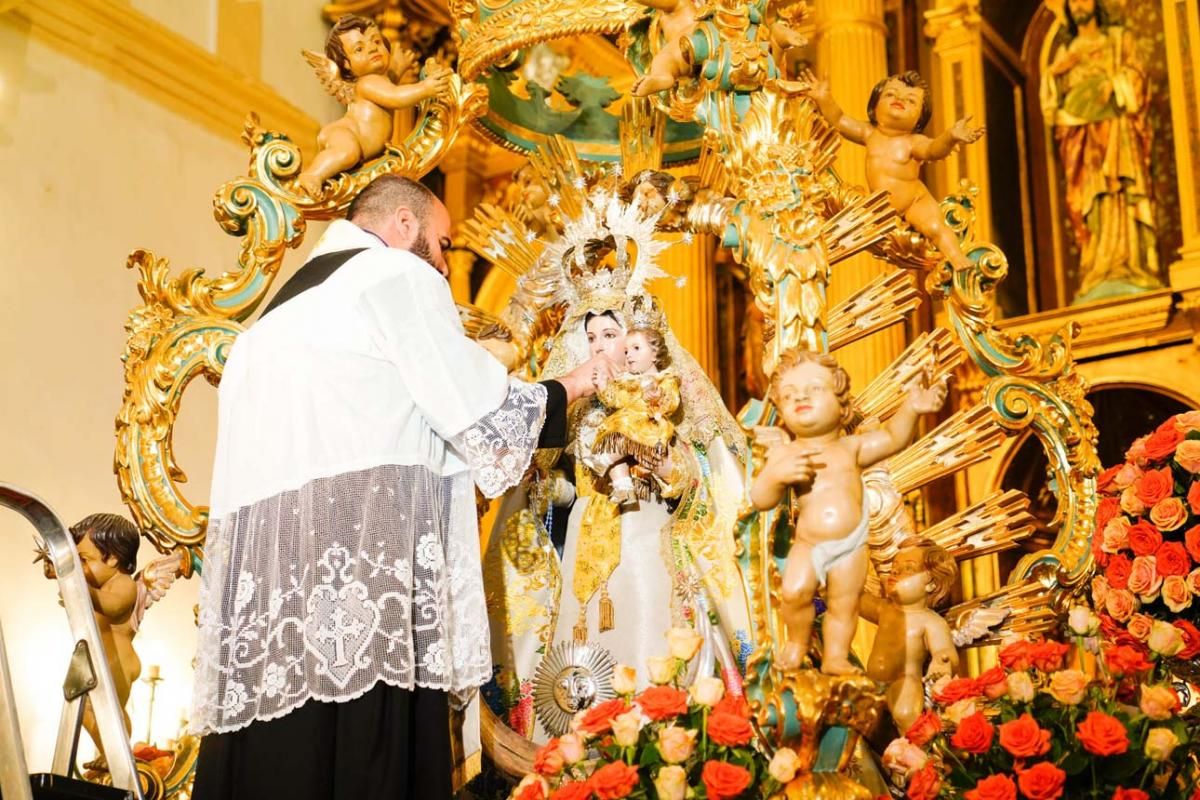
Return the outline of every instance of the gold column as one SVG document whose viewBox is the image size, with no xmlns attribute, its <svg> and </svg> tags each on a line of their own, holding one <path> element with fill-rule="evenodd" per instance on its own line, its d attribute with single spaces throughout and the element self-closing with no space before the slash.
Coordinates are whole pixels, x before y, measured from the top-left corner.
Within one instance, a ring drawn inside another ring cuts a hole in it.
<svg viewBox="0 0 1200 800">
<path fill-rule="evenodd" d="M 473 130 L 467 130 L 460 135 L 439 166 L 445 178 L 444 195 L 443 199 L 452 221 L 457 224 L 470 218 L 476 207 L 483 198 L 487 173 L 487 152 L 490 145 Z"/>
<path fill-rule="evenodd" d="M 1179 260 L 1170 265 L 1170 285 L 1176 289 L 1200 288 L 1200 139 L 1197 134 L 1200 129 L 1200 10 L 1194 0 L 1162 0 L 1173 126 L 1175 134 L 1176 171 L 1178 183 L 1183 242 Z"/>
<path fill-rule="evenodd" d="M 872 87 L 887 74 L 884 0 L 819 0 L 816 4 L 816 48 L 818 68 L 821 74 L 828 76 L 833 94 L 846 112 L 856 118 L 865 120 L 867 103 Z M 852 387 L 862 387 L 888 366 L 902 351 L 905 345 L 905 333 L 902 325 L 897 325 L 865 340 L 839 350 L 839 360 L 851 375 Z M 839 263 L 833 269 L 828 294 L 828 305 L 832 306 L 890 267 L 883 263 L 863 254 Z M 864 148 L 843 141 L 836 165 L 839 176 L 848 183 L 866 186 Z"/>
<path fill-rule="evenodd" d="M 690 352 L 716 385 L 719 385 L 717 345 L 716 294 L 716 282 L 714 256 L 715 243 L 711 236 L 697 236 L 689 243 L 681 240 L 660 255 L 660 265 L 672 277 L 655 282 L 648 288 L 660 301 L 669 323 L 681 345 Z M 677 285 L 683 278 L 683 286 Z"/>
<path fill-rule="evenodd" d="M 449 250 L 445 255 L 450 271 L 449 282 L 453 298 L 458 303 L 467 304 L 471 302 L 471 276 L 476 257 L 474 253 L 468 250 L 460 248 Z"/>
<path fill-rule="evenodd" d="M 980 29 L 979 0 L 937 0 L 936 6 L 925 12 L 925 35 L 933 41 L 931 60 L 932 74 L 929 78 L 934 112 L 928 131 L 933 136 L 968 114 L 973 116 L 973 124 L 986 124 L 986 101 L 984 92 L 982 35 Z M 979 189 L 976 204 L 978 214 L 975 229 L 976 239 L 991 241 L 990 181 L 986 142 L 967 147 L 961 145 L 954 154 L 934 165 L 930 185 L 934 195 L 939 198 L 958 190 L 960 179 L 969 178 Z"/>
</svg>

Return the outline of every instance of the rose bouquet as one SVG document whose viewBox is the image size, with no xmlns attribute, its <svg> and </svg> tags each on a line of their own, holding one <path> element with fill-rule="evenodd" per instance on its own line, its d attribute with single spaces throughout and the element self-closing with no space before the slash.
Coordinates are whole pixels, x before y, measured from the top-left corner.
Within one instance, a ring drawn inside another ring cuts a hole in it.
<svg viewBox="0 0 1200 800">
<path fill-rule="evenodd" d="M 1181 632 L 1184 646 L 1171 656 L 1181 665 L 1200 655 L 1200 633 L 1195 624 L 1200 613 L 1200 602 L 1193 602 L 1200 591 L 1200 412 L 1194 411 L 1172 417 L 1147 436 L 1137 439 L 1127 451 L 1125 463 L 1107 469 L 1096 479 L 1099 498 L 1092 546 L 1098 572 L 1092 583 L 1092 598 L 1106 634 L 1118 641 L 1144 650 L 1154 620 L 1170 620 Z"/>
<path fill-rule="evenodd" d="M 911 800 L 963 797 L 967 800 L 1056 800 L 1060 798 L 1096 798 L 1104 800 L 1147 800 L 1151 797 L 1200 799 L 1200 792 L 1191 793 L 1198 776 L 1190 755 L 1200 744 L 1200 726 L 1194 716 L 1182 715 L 1179 694 L 1164 679 L 1163 650 L 1170 651 L 1182 639 L 1176 627 L 1160 621 L 1148 637 L 1147 651 L 1114 642 L 1097 643 L 1100 620 L 1087 608 L 1076 608 L 1070 615 L 1076 645 L 1050 641 L 1009 643 L 1000 650 L 1000 664 L 977 677 L 942 680 L 934 689 L 934 708 L 925 711 L 904 737 L 892 741 L 883 755 L 884 766 Z"/>
<path fill-rule="evenodd" d="M 651 686 L 638 693 L 635 669 L 621 664 L 616 668 L 613 684 L 619 696 L 576 714 L 569 733 L 549 741 L 536 754 L 533 771 L 513 790 L 513 800 L 615 800 L 622 798 L 681 800 L 688 798 L 715 800 L 768 797 L 795 776 L 799 762 L 796 752 L 783 747 L 769 760 L 754 748 L 749 706 L 742 694 L 731 691 L 719 677 L 699 676 L 686 691 L 678 685 L 687 663 L 699 649 L 701 639 L 690 630 L 676 629 L 668 633 L 672 656 L 649 659 Z"/>
</svg>

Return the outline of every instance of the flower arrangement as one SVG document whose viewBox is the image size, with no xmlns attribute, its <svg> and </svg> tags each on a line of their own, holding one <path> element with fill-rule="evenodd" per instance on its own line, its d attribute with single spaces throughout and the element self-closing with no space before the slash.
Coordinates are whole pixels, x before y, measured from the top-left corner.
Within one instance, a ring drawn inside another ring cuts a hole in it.
<svg viewBox="0 0 1200 800">
<path fill-rule="evenodd" d="M 618 800 L 623 797 L 650 800 L 727 800 L 768 797 L 795 777 L 800 759 L 790 748 L 779 748 L 770 760 L 754 748 L 749 705 L 737 687 L 729 687 L 719 678 L 701 675 L 685 690 L 678 685 L 687 665 L 700 649 L 701 638 L 690 629 L 673 629 L 667 634 L 671 655 L 649 659 L 651 686 L 638 693 L 636 669 L 622 664 L 615 669 L 613 685 L 619 696 L 576 714 L 569 733 L 549 741 L 536 754 L 533 773 L 527 775 L 513 791 L 512 800 Z"/>
<path fill-rule="evenodd" d="M 1182 639 L 1177 628 L 1160 620 L 1148 636 L 1146 650 L 1115 642 L 1098 642 L 1100 620 L 1089 608 L 1072 608 L 1069 621 L 1074 643 L 1014 641 L 1000 649 L 1000 664 L 977 677 L 945 679 L 934 686 L 934 708 L 925 711 L 903 737 L 893 740 L 882 757 L 885 767 L 910 800 L 961 797 L 971 800 L 1045 800 L 1092 798 L 1101 800 L 1200 799 L 1200 790 L 1192 791 L 1199 775 L 1189 755 L 1200 748 L 1200 725 L 1194 716 L 1180 714 L 1180 696 L 1165 679 L 1168 655 Z"/>
<path fill-rule="evenodd" d="M 1151 433 L 1136 440 L 1127 451 L 1125 462 L 1105 470 L 1097 477 L 1098 503 L 1092 547 L 1098 570 L 1092 584 L 1092 599 L 1107 636 L 1144 651 L 1154 620 L 1170 620 L 1180 631 L 1183 643 L 1176 653 L 1166 654 L 1181 664 L 1200 656 L 1200 633 L 1195 624 L 1200 616 L 1200 602 L 1193 602 L 1200 593 L 1200 412 L 1193 411 L 1172 417 Z"/>
</svg>

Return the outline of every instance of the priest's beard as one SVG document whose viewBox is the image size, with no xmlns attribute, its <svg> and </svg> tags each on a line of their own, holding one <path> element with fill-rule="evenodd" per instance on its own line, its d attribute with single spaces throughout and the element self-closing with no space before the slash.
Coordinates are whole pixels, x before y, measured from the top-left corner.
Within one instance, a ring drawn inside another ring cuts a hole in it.
<svg viewBox="0 0 1200 800">
<path fill-rule="evenodd" d="M 432 259 L 432 249 L 429 241 L 427 232 L 423 231 L 413 242 L 408 249 L 408 251 L 420 258 L 431 266 L 434 266 Z"/>
</svg>

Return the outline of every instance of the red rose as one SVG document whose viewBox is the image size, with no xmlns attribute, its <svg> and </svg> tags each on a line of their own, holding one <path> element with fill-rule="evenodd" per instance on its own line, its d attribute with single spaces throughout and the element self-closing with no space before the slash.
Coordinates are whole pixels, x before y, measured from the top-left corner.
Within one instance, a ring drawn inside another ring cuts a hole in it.
<svg viewBox="0 0 1200 800">
<path fill-rule="evenodd" d="M 942 731 L 942 722 L 940 716 L 931 709 L 927 709 L 918 717 L 905 733 L 905 737 L 914 745 L 922 747 Z"/>
<path fill-rule="evenodd" d="M 1174 486 L 1174 479 L 1170 466 L 1155 470 L 1147 470 L 1132 485 L 1135 497 L 1147 507 L 1151 507 L 1156 503 L 1172 494 Z"/>
<path fill-rule="evenodd" d="M 1027 758 L 1043 755 L 1049 750 L 1050 731 L 1043 730 L 1028 712 L 1016 719 L 999 726 L 999 742 L 1002 748 L 1016 758 Z"/>
<path fill-rule="evenodd" d="M 1136 556 L 1153 555 L 1162 543 L 1162 535 L 1155 527 L 1145 520 L 1141 520 L 1130 527 L 1128 533 L 1129 546 Z"/>
<path fill-rule="evenodd" d="M 1031 655 L 1032 665 L 1039 670 L 1049 673 L 1057 670 L 1062 667 L 1063 660 L 1070 648 L 1069 644 L 1051 641 L 1043 641 L 1034 645 Z"/>
<path fill-rule="evenodd" d="M 1120 487 L 1116 487 L 1115 480 L 1116 476 L 1124 466 L 1124 464 L 1119 464 L 1102 471 L 1096 478 L 1097 491 L 1101 493 L 1108 494 L 1117 493 Z"/>
<path fill-rule="evenodd" d="M 968 753 L 979 754 L 986 752 L 991 746 L 996 731 L 981 712 L 977 712 L 962 720 L 950 741 L 952 746 Z"/>
<path fill-rule="evenodd" d="M 911 776 L 907 789 L 907 797 L 911 800 L 935 800 L 941 788 L 941 779 L 931 763 L 927 763 L 923 768 L 917 771 Z"/>
<path fill-rule="evenodd" d="M 637 768 L 619 761 L 608 764 L 596 770 L 589 779 L 590 788 L 599 800 L 618 800 L 629 795 L 640 781 Z"/>
<path fill-rule="evenodd" d="M 1112 800 L 1150 800 L 1149 794 L 1140 789 L 1129 789 L 1118 787 L 1112 796 Z"/>
<path fill-rule="evenodd" d="M 1018 785 L 1021 792 L 1029 800 L 1056 800 L 1062 796 L 1066 773 L 1049 762 L 1040 762 L 1032 767 L 1018 772 Z"/>
<path fill-rule="evenodd" d="M 1185 620 L 1177 619 L 1172 624 L 1181 632 L 1184 642 L 1184 648 L 1175 657 L 1182 660 L 1190 660 L 1200 656 L 1200 631 L 1192 623 Z"/>
<path fill-rule="evenodd" d="M 1118 554 L 1111 558 L 1108 565 L 1105 570 L 1105 575 L 1112 589 L 1126 589 L 1132 565 L 1131 560 L 1122 554 Z"/>
<path fill-rule="evenodd" d="M 1120 511 L 1120 500 L 1116 497 L 1109 497 L 1101 500 L 1097 509 L 1095 531 L 1102 531 L 1111 520 L 1115 518 Z"/>
<path fill-rule="evenodd" d="M 1171 419 L 1155 430 L 1145 442 L 1145 455 L 1148 460 L 1153 461 L 1165 459 L 1173 455 L 1177 445 L 1184 439 L 1184 435 Z"/>
<path fill-rule="evenodd" d="M 712 709 L 712 713 L 727 713 L 742 717 L 746 719 L 750 719 L 750 707 L 744 695 L 735 695 L 727 693 Z"/>
<path fill-rule="evenodd" d="M 1007 694 L 1007 676 L 1003 667 L 995 666 L 986 671 L 976 679 L 981 692 L 990 699 L 994 700 Z"/>
<path fill-rule="evenodd" d="M 1152 668 L 1153 664 L 1147 660 L 1145 654 L 1140 650 L 1128 645 L 1115 645 L 1107 648 L 1104 652 L 1104 659 L 1109 671 L 1116 675 L 1125 675 L 1138 673 Z"/>
<path fill-rule="evenodd" d="M 1102 568 L 1107 566 L 1109 559 L 1109 554 L 1103 550 L 1103 543 L 1102 528 L 1097 527 L 1093 534 L 1091 544 L 1091 549 L 1095 562 Z"/>
<path fill-rule="evenodd" d="M 1155 553 L 1157 570 L 1158 574 L 1164 577 L 1177 576 L 1185 576 L 1192 570 L 1192 563 L 1183 544 L 1176 542 L 1168 542 L 1161 545 Z"/>
<path fill-rule="evenodd" d="M 1127 752 L 1129 742 L 1126 727 L 1117 719 L 1101 711 L 1090 711 L 1084 721 L 1077 726 L 1078 739 L 1086 751 L 1099 756 L 1119 755 Z"/>
<path fill-rule="evenodd" d="M 536 751 L 533 767 L 535 772 L 541 775 L 552 776 L 561 772 L 565 762 L 563 755 L 559 747 L 559 738 L 553 738 Z"/>
<path fill-rule="evenodd" d="M 1193 481 L 1187 492 L 1186 499 L 1189 506 L 1193 514 L 1200 515 L 1200 480 Z"/>
<path fill-rule="evenodd" d="M 709 738 L 720 745 L 729 746 L 739 746 L 747 744 L 753 736 L 753 732 L 748 720 L 735 714 L 714 711 L 708 716 L 707 729 Z"/>
<path fill-rule="evenodd" d="M 515 795 L 515 800 L 546 800 L 546 794 L 542 782 L 538 781 L 529 783 L 519 792 Z"/>
<path fill-rule="evenodd" d="M 975 788 L 964 793 L 965 800 L 1017 800 L 1016 785 L 1010 777 L 1002 775 L 993 775 L 978 781 Z"/>
<path fill-rule="evenodd" d="M 1034 645 L 1030 642 L 1023 640 L 1019 640 L 1003 647 L 1000 651 L 999 658 L 1004 668 L 1013 671 L 1027 670 L 1032 664 L 1032 656 Z"/>
<path fill-rule="evenodd" d="M 751 782 L 751 775 L 745 768 L 715 760 L 710 760 L 705 763 L 701 777 L 706 788 L 708 800 L 727 800 L 738 797 L 748 788 Z"/>
<path fill-rule="evenodd" d="M 630 706 L 622 699 L 618 698 L 600 703 L 587 711 L 581 721 L 579 728 L 580 732 L 591 735 L 598 735 L 610 731 L 613 719 L 629 710 Z"/>
<path fill-rule="evenodd" d="M 1194 561 L 1200 562 L 1200 524 L 1188 529 L 1184 534 L 1184 539 L 1186 550 Z M 1200 486 L 1199 480 L 1194 486 Z"/>
<path fill-rule="evenodd" d="M 637 696 L 636 701 L 646 716 L 655 721 L 660 721 L 687 713 L 687 692 L 668 686 L 654 686 L 647 689 Z"/>
<path fill-rule="evenodd" d="M 936 694 L 934 700 L 945 705 L 949 705 L 960 700 L 978 697 L 982 693 L 977 680 L 972 678 L 961 677 L 952 679 Z"/>
<path fill-rule="evenodd" d="M 574 781 L 563 784 L 550 795 L 549 800 L 589 800 L 592 796 L 592 790 L 588 782 L 582 781 Z"/>
</svg>

